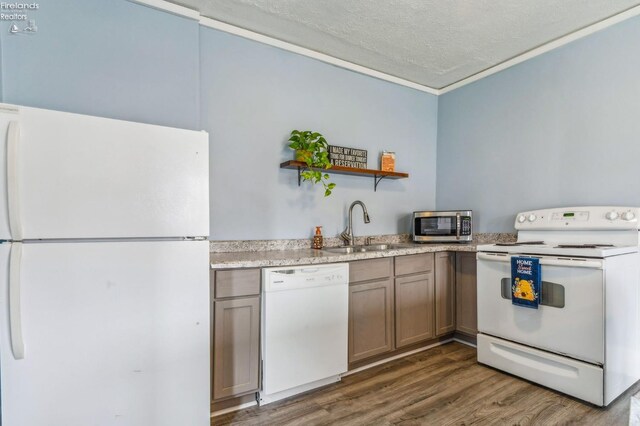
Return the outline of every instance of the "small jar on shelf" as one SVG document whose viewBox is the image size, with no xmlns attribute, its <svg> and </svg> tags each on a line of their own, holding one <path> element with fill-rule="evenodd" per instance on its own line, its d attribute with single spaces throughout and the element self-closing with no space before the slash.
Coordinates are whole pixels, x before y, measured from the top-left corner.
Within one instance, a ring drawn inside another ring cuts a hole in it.
<svg viewBox="0 0 640 426">
<path fill-rule="evenodd" d="M 381 155 L 380 166 L 380 170 L 385 171 L 391 172 L 395 171 L 395 152 L 387 151 L 383 151 Z"/>
</svg>

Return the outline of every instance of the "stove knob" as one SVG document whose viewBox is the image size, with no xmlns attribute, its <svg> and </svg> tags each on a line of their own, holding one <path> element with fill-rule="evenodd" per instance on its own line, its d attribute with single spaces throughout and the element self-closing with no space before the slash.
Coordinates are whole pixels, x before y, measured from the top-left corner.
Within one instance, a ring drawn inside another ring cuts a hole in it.
<svg viewBox="0 0 640 426">
<path fill-rule="evenodd" d="M 525 222 L 526 218 L 525 215 L 519 215 L 518 219 L 517 219 L 519 223 L 521 223 Z"/>
<path fill-rule="evenodd" d="M 635 214 L 633 212 L 629 211 L 622 213 L 622 219 L 626 221 L 630 221 L 634 219 L 635 218 Z"/>
<path fill-rule="evenodd" d="M 619 216 L 619 214 L 618 213 L 614 211 L 609 211 L 611 212 L 607 212 L 605 216 L 607 219 L 612 221 L 617 219 Z"/>
<path fill-rule="evenodd" d="M 530 214 L 528 217 L 529 222 L 534 222 L 537 218 L 538 217 L 534 214 Z"/>
</svg>

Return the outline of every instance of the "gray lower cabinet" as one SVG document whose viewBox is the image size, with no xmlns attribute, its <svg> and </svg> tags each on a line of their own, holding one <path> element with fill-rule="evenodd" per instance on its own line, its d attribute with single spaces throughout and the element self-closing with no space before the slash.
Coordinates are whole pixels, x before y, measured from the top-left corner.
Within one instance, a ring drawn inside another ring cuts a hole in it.
<svg viewBox="0 0 640 426">
<path fill-rule="evenodd" d="M 348 339 L 348 362 L 352 363 L 393 350 L 394 316 L 393 258 L 381 258 L 349 262 L 349 310 Z"/>
<path fill-rule="evenodd" d="M 434 292 L 433 273 L 423 273 L 397 278 L 395 280 L 396 316 L 396 347 L 399 348 L 435 337 L 434 330 L 434 314 L 433 310 L 434 298 Z"/>
<path fill-rule="evenodd" d="M 399 256 L 395 258 L 395 291 L 396 301 L 395 305 L 396 337 L 396 348 L 400 348 L 435 337 L 434 322 L 434 253 L 423 253 L 413 255 Z"/>
<path fill-rule="evenodd" d="M 463 333 L 474 336 L 477 334 L 477 288 L 476 277 L 477 273 L 476 252 L 457 252 L 456 273 L 456 299 L 457 303 L 456 312 L 456 330 Z"/>
<path fill-rule="evenodd" d="M 393 308 L 394 298 L 392 277 L 368 282 L 349 285 L 349 336 L 348 359 L 351 363 L 393 350 Z"/>
<path fill-rule="evenodd" d="M 213 334 L 212 339 L 212 400 L 219 400 L 257 391 L 259 387 L 260 327 L 260 291 L 259 270 L 213 271 L 212 294 L 214 298 L 212 305 Z"/>
<path fill-rule="evenodd" d="M 455 272 L 456 256 L 455 252 L 439 252 L 435 254 L 435 313 L 436 335 L 439 336 L 455 331 L 456 325 L 456 299 Z"/>
<path fill-rule="evenodd" d="M 455 252 L 445 252 L 441 253 L 425 253 L 387 258 L 350 262 L 349 327 L 349 362 L 352 363 L 435 338 L 441 335 L 453 332 L 455 328 Z"/>
</svg>

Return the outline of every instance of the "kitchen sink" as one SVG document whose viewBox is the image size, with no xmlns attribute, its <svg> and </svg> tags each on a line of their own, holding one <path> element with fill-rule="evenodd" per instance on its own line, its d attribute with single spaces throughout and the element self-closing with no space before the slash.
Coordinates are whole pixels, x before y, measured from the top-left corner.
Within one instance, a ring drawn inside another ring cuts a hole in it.
<svg viewBox="0 0 640 426">
<path fill-rule="evenodd" d="M 374 244 L 370 245 L 359 245 L 353 246 L 333 247 L 322 249 L 325 251 L 333 253 L 348 254 L 354 253 L 369 252 L 381 251 L 390 250 L 401 248 L 407 248 L 409 245 L 387 244 Z"/>
</svg>

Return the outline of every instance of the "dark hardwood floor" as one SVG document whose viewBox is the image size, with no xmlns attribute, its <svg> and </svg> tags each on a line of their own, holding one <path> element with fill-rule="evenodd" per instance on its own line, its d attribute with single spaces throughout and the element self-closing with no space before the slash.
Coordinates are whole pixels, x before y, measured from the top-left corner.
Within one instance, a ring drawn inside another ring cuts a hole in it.
<svg viewBox="0 0 640 426">
<path fill-rule="evenodd" d="M 254 407 L 212 418 L 212 425 L 397 425 L 481 425 L 494 424 L 517 425 L 547 425 L 564 424 L 587 425 L 626 425 L 628 421 L 630 396 L 638 392 L 640 388 L 637 384 L 607 408 L 601 409 L 476 363 L 476 349 L 457 343 L 452 343 L 363 371 L 343 378 L 342 382 L 302 395 L 262 407 Z"/>
</svg>

